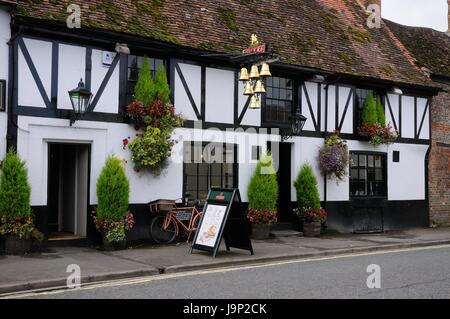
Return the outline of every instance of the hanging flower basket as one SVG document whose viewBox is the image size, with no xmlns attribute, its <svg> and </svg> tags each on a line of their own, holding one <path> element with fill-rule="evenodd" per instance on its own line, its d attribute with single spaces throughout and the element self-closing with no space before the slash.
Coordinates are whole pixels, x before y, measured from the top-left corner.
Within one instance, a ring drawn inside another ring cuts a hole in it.
<svg viewBox="0 0 450 319">
<path fill-rule="evenodd" d="M 319 166 L 321 171 L 324 176 L 331 177 L 336 179 L 341 182 L 345 177 L 347 173 L 347 168 L 349 164 L 349 155 L 348 148 L 346 142 L 339 137 L 339 132 L 336 131 L 325 140 L 325 144 L 320 148 L 319 153 Z"/>
<path fill-rule="evenodd" d="M 398 133 L 391 127 L 390 123 L 386 126 L 381 125 L 380 123 L 376 123 L 372 124 L 366 123 L 359 127 L 358 126 L 358 131 L 359 135 L 365 137 L 369 139 L 369 143 L 373 145 L 388 144 L 394 143 L 398 137 Z"/>
</svg>

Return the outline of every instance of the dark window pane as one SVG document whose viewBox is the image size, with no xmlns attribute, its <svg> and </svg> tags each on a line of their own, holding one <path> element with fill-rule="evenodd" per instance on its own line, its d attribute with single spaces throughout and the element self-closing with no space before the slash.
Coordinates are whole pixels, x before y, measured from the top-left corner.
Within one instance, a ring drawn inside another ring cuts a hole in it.
<svg viewBox="0 0 450 319">
<path fill-rule="evenodd" d="M 367 166 L 366 165 L 366 156 L 364 155 L 359 155 L 359 162 L 358 166 L 363 167 Z"/>
</svg>

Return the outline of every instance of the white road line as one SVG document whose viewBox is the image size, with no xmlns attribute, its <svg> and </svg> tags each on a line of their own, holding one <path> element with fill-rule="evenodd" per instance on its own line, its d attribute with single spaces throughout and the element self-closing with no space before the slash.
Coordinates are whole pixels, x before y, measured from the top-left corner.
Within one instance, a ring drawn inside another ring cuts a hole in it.
<svg viewBox="0 0 450 319">
<path fill-rule="evenodd" d="M 276 262 L 257 264 L 253 264 L 242 266 L 235 266 L 184 272 L 169 274 L 165 274 L 141 277 L 132 279 L 121 279 L 104 282 L 100 282 L 82 285 L 82 288 L 72 289 L 58 287 L 54 287 L 61 290 L 56 290 L 37 292 L 35 290 L 8 294 L 0 295 L 0 299 L 27 298 L 37 296 L 54 295 L 69 292 L 75 292 L 94 289 L 112 287 L 116 287 L 146 283 L 150 282 L 185 277 L 212 274 L 267 267 L 271 267 L 290 264 L 337 259 L 386 254 L 424 250 L 450 248 L 450 244 L 433 246 L 397 249 L 349 254 L 330 256 L 318 257 L 303 259 L 295 259 Z"/>
</svg>

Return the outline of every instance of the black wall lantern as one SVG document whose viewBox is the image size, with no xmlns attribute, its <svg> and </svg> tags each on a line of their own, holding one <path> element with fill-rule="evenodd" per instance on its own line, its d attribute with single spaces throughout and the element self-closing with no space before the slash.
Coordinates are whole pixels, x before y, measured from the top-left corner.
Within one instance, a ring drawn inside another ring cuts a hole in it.
<svg viewBox="0 0 450 319">
<path fill-rule="evenodd" d="M 297 108 L 296 113 L 289 116 L 290 126 L 289 131 L 284 133 L 282 129 L 281 133 L 282 131 L 282 139 L 283 141 L 288 139 L 294 136 L 299 136 L 302 131 L 304 126 L 307 119 L 305 116 L 303 116 Z"/>
<path fill-rule="evenodd" d="M 85 84 L 81 78 L 79 84 L 78 82 L 78 87 L 68 92 L 70 99 L 72 105 L 73 111 L 70 116 L 70 126 L 82 115 L 87 112 L 93 95 L 92 95 L 91 91 L 85 88 Z"/>
</svg>

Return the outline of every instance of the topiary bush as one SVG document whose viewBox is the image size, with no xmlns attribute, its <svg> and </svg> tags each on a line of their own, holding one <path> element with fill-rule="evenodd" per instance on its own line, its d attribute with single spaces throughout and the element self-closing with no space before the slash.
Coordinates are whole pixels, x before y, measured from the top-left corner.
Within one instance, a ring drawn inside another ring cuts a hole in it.
<svg viewBox="0 0 450 319">
<path fill-rule="evenodd" d="M 114 156 L 109 156 L 106 161 L 97 181 L 96 188 L 98 203 L 96 210 L 96 216 L 97 220 L 112 221 L 122 221 L 128 212 L 129 200 L 129 194 L 130 190 L 128 178 L 126 177 L 122 162 L 120 159 Z"/>
<path fill-rule="evenodd" d="M 169 104 L 170 102 L 170 88 L 167 80 L 166 71 L 164 67 L 165 66 L 160 65 L 157 69 L 155 79 L 155 94 L 154 99 L 160 98 L 159 99 L 165 104 Z"/>
<path fill-rule="evenodd" d="M 249 203 L 249 209 L 260 210 L 276 211 L 277 207 L 278 193 L 278 183 L 275 169 L 273 167 L 273 159 L 271 154 L 265 154 L 258 162 L 255 171 L 249 183 L 247 192 Z"/>
<path fill-rule="evenodd" d="M 31 215 L 30 198 L 31 188 L 28 182 L 28 176 L 25 164 L 13 149 L 10 149 L 7 153 L 1 165 L 0 190 L 0 216 L 3 218 L 26 218 Z"/>
<path fill-rule="evenodd" d="M 386 119 L 385 114 L 381 100 L 380 96 L 377 96 L 376 103 L 377 121 L 382 127 L 385 127 L 386 125 Z"/>
<path fill-rule="evenodd" d="M 317 180 L 311 166 L 307 162 L 301 166 L 301 167 L 298 175 L 294 183 L 296 189 L 297 197 L 297 201 L 300 214 L 303 214 L 312 209 L 316 210 L 321 208 L 320 203 L 320 197 L 317 184 Z"/>
<path fill-rule="evenodd" d="M 376 104 L 373 95 L 372 91 L 369 91 L 368 95 L 364 102 L 362 114 L 362 120 L 363 124 L 375 124 L 378 122 L 378 118 Z"/>
<path fill-rule="evenodd" d="M 150 105 L 155 99 L 156 91 L 156 86 L 151 74 L 150 66 L 149 65 L 148 59 L 145 55 L 142 60 L 142 64 L 139 73 L 137 82 L 136 82 L 134 99 L 137 101 L 141 101 L 146 106 Z"/>
</svg>

